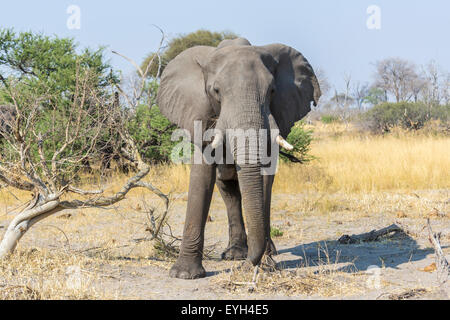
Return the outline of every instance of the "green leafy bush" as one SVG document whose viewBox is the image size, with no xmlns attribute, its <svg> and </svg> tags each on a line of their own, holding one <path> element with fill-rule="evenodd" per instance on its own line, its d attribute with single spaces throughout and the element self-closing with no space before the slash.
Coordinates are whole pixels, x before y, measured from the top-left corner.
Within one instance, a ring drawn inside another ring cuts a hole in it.
<svg viewBox="0 0 450 320">
<path fill-rule="evenodd" d="M 430 108 L 430 118 L 433 120 L 438 120 L 442 122 L 443 123 L 449 122 L 450 120 L 450 105 L 437 105 Z"/>
<path fill-rule="evenodd" d="M 17 33 L 12 29 L 0 29 L 0 78 L 5 81 L 14 79 L 18 81 L 17 85 L 27 88 L 34 89 L 36 94 L 47 94 L 57 99 L 57 103 L 66 107 L 70 105 L 77 85 L 76 78 L 82 71 L 89 70 L 95 75 L 95 79 L 91 79 L 96 87 L 103 90 L 106 95 L 112 83 L 118 83 L 119 79 L 117 74 L 105 60 L 103 47 L 96 50 L 86 49 L 78 50 L 76 43 L 70 38 L 49 37 L 39 33 L 25 32 Z M 1 100 L 12 102 L 3 89 Z"/>
<path fill-rule="evenodd" d="M 310 145 L 313 139 L 313 131 L 305 129 L 305 123 L 302 121 L 298 121 L 295 125 L 291 130 L 290 134 L 288 135 L 287 140 L 290 144 L 294 146 L 294 150 L 290 151 L 282 150 L 284 152 L 288 154 L 296 157 L 302 161 L 302 162 L 306 162 L 310 161 L 314 158 L 308 154 L 310 150 Z M 285 155 L 280 154 L 280 158 L 284 161 L 289 161 L 288 157 L 284 156 Z"/>
<path fill-rule="evenodd" d="M 415 103 L 403 102 L 398 103 L 383 103 L 373 107 L 363 115 L 363 121 L 372 132 L 378 133 L 389 132 L 393 127 L 398 126 L 407 129 L 417 130 L 422 128 L 427 121 L 432 119 L 445 122 L 449 120 L 450 106 L 443 106 L 439 105 L 435 106 L 427 106 L 426 104 L 419 102 Z"/>
<path fill-rule="evenodd" d="M 139 105 L 135 114 L 131 119 L 129 123 L 129 132 L 137 143 L 143 157 L 149 162 L 157 163 L 158 162 L 165 162 L 169 161 L 171 152 L 176 142 L 171 141 L 171 136 L 176 127 L 170 123 L 168 119 L 162 115 L 157 105 L 155 105 L 151 108 L 146 105 Z"/>
</svg>

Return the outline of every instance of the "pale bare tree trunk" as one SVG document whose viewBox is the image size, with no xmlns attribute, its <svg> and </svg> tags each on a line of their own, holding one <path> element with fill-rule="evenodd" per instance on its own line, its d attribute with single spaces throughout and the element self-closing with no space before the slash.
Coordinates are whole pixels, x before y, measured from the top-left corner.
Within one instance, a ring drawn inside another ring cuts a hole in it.
<svg viewBox="0 0 450 320">
<path fill-rule="evenodd" d="M 43 203 L 39 201 L 39 203 L 35 203 L 33 207 L 29 207 L 19 214 L 12 220 L 7 229 L 0 244 L 0 259 L 6 257 L 14 251 L 18 242 L 22 237 L 34 224 L 47 217 L 57 212 L 61 211 L 62 207 L 59 207 L 60 202 L 58 198 Z"/>
</svg>

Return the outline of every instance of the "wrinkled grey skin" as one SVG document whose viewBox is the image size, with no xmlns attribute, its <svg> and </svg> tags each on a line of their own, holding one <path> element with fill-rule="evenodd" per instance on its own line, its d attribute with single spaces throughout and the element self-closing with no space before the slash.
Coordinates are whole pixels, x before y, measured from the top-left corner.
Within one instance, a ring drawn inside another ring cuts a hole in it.
<svg viewBox="0 0 450 320">
<path fill-rule="evenodd" d="M 286 138 L 295 122 L 301 119 L 311 110 L 310 105 L 312 101 L 316 105 L 321 94 L 317 79 L 312 68 L 308 62 L 299 52 L 285 45 L 252 46 L 246 39 L 241 38 L 233 40 L 225 40 L 216 48 L 204 46 L 199 46 L 186 50 L 169 63 L 162 76 L 158 97 L 158 104 L 163 114 L 176 125 L 189 131 L 194 138 L 194 120 L 203 121 L 203 130 L 214 126 L 223 131 L 227 129 L 270 129 L 273 122 L 269 122 L 269 117 L 273 116 L 282 136 Z M 247 259 L 254 265 L 259 264 L 264 253 L 273 254 L 277 251 L 270 238 L 270 213 L 271 193 L 274 176 L 261 176 L 261 163 L 259 156 L 256 164 L 236 165 L 220 165 L 196 164 L 192 165 L 184 231 L 179 258 L 170 271 L 170 276 L 185 279 L 192 279 L 204 277 L 206 273 L 202 265 L 202 256 L 204 240 L 204 230 L 215 183 L 226 205 L 229 223 L 229 244 L 223 255 L 224 259 L 238 260 Z M 245 147 L 232 149 L 234 157 L 251 152 Z M 245 230 L 242 211 L 246 213 L 248 236 Z"/>
</svg>

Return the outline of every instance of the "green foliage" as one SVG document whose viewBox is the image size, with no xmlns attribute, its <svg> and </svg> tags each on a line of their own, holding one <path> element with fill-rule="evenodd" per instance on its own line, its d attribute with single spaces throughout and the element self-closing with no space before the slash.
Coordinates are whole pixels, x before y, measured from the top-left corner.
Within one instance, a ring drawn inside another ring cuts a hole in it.
<svg viewBox="0 0 450 320">
<path fill-rule="evenodd" d="M 225 39 L 233 39 L 237 37 L 237 35 L 231 32 L 213 32 L 206 30 L 198 30 L 198 31 L 176 37 L 169 42 L 166 50 L 161 55 L 161 69 L 161 74 L 165 66 L 180 53 L 189 48 L 200 45 L 217 47 L 219 43 Z M 144 71 L 153 58 L 153 63 L 151 66 L 149 74 L 153 77 L 157 76 L 159 65 L 158 57 L 155 57 L 155 53 L 150 53 L 145 59 L 141 67 Z"/>
<path fill-rule="evenodd" d="M 388 132 L 395 126 L 399 126 L 405 129 L 410 129 L 417 130 L 423 127 L 426 122 L 431 119 L 440 120 L 444 122 L 449 120 L 450 106 L 441 105 L 429 106 L 421 102 L 415 103 L 402 102 L 398 103 L 383 103 L 372 108 L 363 115 L 363 118 L 371 131 L 379 133 Z"/>
<path fill-rule="evenodd" d="M 447 122 L 447 124 L 450 120 L 450 105 L 435 105 L 430 108 L 429 109 L 430 114 L 430 118 L 434 120 L 439 120 L 444 123 Z"/>
<path fill-rule="evenodd" d="M 283 150 L 283 152 L 295 156 L 304 162 L 312 161 L 310 160 L 314 159 L 307 153 L 310 151 L 310 145 L 313 139 L 313 131 L 305 129 L 305 123 L 302 121 L 298 121 L 292 129 L 286 140 L 293 146 L 294 146 L 294 150 L 290 151 Z M 288 161 L 288 158 L 283 155 L 279 155 L 283 161 Z"/>
<path fill-rule="evenodd" d="M 10 100 L 6 89 L 3 84 L 4 83 L 0 83 L 0 105 L 4 105 L 9 104 Z"/>
<path fill-rule="evenodd" d="M 108 63 L 104 62 L 104 47 L 97 50 L 84 49 L 77 53 L 77 47 L 73 39 L 53 37 L 29 32 L 16 33 L 11 29 L 0 29 L 0 80 L 11 79 L 19 80 L 19 85 L 40 89 L 38 93 L 44 93 L 59 97 L 59 102 L 67 106 L 70 102 L 72 95 L 75 90 L 77 75 L 84 70 L 92 70 L 96 75 L 95 86 L 106 90 L 112 83 L 118 83 L 118 78 Z"/>
<path fill-rule="evenodd" d="M 86 129 L 93 128 L 106 116 L 98 113 L 100 101 L 107 101 L 112 95 L 112 84 L 118 83 L 119 77 L 105 60 L 104 55 L 104 47 L 97 50 L 85 49 L 79 50 L 73 39 L 65 38 L 51 37 L 38 33 L 27 32 L 17 33 L 12 29 L 0 29 L 0 104 L 13 104 L 11 93 L 12 86 L 15 92 L 20 92 L 18 104 L 24 106 L 29 106 L 29 110 L 21 110 L 23 116 L 28 117 L 27 112 L 31 112 L 33 103 L 37 105 L 35 124 L 36 133 L 41 133 L 44 138 L 44 150 L 46 158 L 61 146 L 65 137 L 65 129 L 68 124 L 74 122 L 73 106 L 75 101 L 84 108 L 81 127 Z M 59 156 L 64 157 L 82 152 L 85 142 L 80 139 Z M 106 128 L 100 133 L 101 141 L 112 141 Z M 37 157 L 37 149 L 34 145 L 31 151 L 32 156 Z M 96 150 L 105 147 L 104 144 L 96 146 Z M 85 92 L 85 99 L 79 95 L 81 91 Z"/>
<path fill-rule="evenodd" d="M 137 109 L 135 115 L 129 122 L 129 132 L 137 143 L 142 156 L 149 162 L 165 162 L 169 161 L 172 149 L 176 142 L 171 141 L 171 136 L 175 128 L 160 112 L 159 108 L 155 105 L 151 108 L 146 105 L 140 105 Z"/>
<path fill-rule="evenodd" d="M 14 86 L 15 82 L 6 83 L 9 95 L 14 98 L 15 112 L 14 130 L 0 130 L 0 153 L 1 165 L 12 168 L 16 167 L 19 163 L 35 174 L 46 184 L 55 184 L 58 188 L 63 186 L 66 182 L 77 178 L 79 170 L 84 166 L 84 160 L 99 159 L 100 148 L 97 142 L 107 136 L 110 140 L 110 105 L 101 100 L 101 91 L 96 85 L 97 75 L 94 70 L 87 70 L 81 73 L 77 81 L 80 90 L 73 93 L 73 103 L 67 108 L 55 102 L 60 99 L 57 93 L 50 94 L 51 88 L 43 93 L 39 91 L 45 89 L 44 84 L 38 87 L 26 86 Z"/>
<path fill-rule="evenodd" d="M 173 131 L 177 128 L 161 113 L 159 108 L 156 104 L 156 96 L 159 88 L 159 84 L 156 80 L 147 81 L 147 87 L 145 91 L 150 92 L 143 104 L 139 105 L 128 121 L 128 129 L 135 142 L 136 142 L 143 158 L 148 162 L 158 163 L 163 162 L 168 162 L 173 148 L 177 142 L 170 141 Z"/>
<path fill-rule="evenodd" d="M 321 118 L 321 122 L 325 124 L 330 124 L 336 122 L 340 121 L 338 120 L 340 119 L 336 116 L 332 115 L 323 115 Z"/>
<path fill-rule="evenodd" d="M 270 235 L 272 238 L 277 237 L 282 237 L 284 233 L 282 233 L 284 232 L 278 229 L 279 228 L 271 227 Z"/>
</svg>

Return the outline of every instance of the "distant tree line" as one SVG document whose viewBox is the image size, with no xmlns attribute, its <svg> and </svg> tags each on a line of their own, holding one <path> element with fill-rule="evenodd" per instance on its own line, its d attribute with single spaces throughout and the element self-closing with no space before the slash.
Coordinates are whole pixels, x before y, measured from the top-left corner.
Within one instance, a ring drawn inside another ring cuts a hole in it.
<svg viewBox="0 0 450 320">
<path fill-rule="evenodd" d="M 322 121 L 328 123 L 335 121 L 339 121 L 347 123 L 351 121 L 362 121 L 366 127 L 374 132 L 389 132 L 391 127 L 398 126 L 408 129 L 420 129 L 428 120 L 438 120 L 448 126 L 450 107 L 450 74 L 439 67 L 434 60 L 423 66 L 418 66 L 412 62 L 401 58 L 388 58 L 376 62 L 372 83 L 353 82 L 351 76 L 347 74 L 343 77 L 344 89 L 339 91 L 330 85 L 322 70 L 319 74 L 319 82 L 324 83 L 323 89 L 326 94 L 315 117 L 319 116 Z"/>
</svg>

